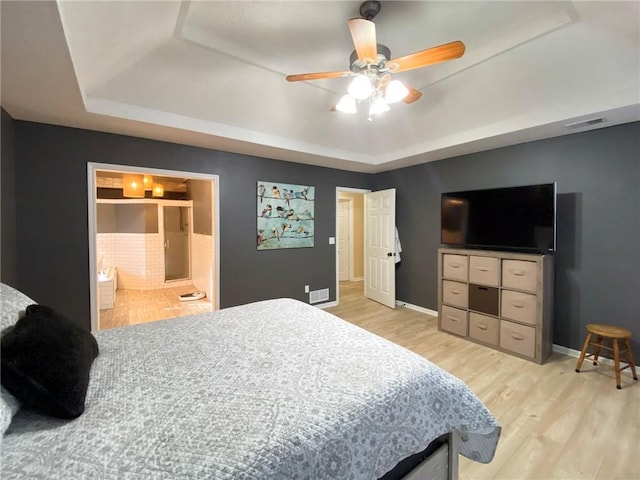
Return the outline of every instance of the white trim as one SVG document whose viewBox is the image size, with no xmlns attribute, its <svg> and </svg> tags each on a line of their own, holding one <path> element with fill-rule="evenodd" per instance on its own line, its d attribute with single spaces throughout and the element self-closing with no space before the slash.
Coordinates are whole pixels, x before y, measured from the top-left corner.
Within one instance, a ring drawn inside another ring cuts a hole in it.
<svg viewBox="0 0 640 480">
<path fill-rule="evenodd" d="M 364 277 L 362 276 L 360 277 L 355 277 L 350 281 L 355 281 L 353 282 L 359 281 L 363 281 L 364 279 Z"/>
<path fill-rule="evenodd" d="M 87 227 L 89 244 L 89 260 L 91 331 L 98 331 L 99 314 L 97 298 L 96 232 L 97 226 L 96 171 L 145 173 L 175 177 L 182 177 L 191 179 L 210 180 L 215 187 L 212 198 L 213 204 L 213 217 L 212 222 L 214 247 L 215 279 L 214 291 L 216 296 L 212 301 L 213 308 L 218 310 L 220 299 L 220 239 L 219 235 L 220 227 L 219 197 L 220 185 L 218 175 L 201 173 L 132 166 L 91 162 L 87 162 L 87 179 L 88 223 Z"/>
<path fill-rule="evenodd" d="M 429 309 L 419 306 L 408 303 L 400 300 L 396 300 L 396 305 L 398 306 L 402 306 L 409 309 L 417 311 L 421 313 L 422 313 L 433 316 L 437 318 L 438 316 L 438 312 L 434 310 Z"/>
<path fill-rule="evenodd" d="M 319 304 L 313 304 L 314 307 L 322 309 L 338 306 L 338 302 L 337 301 L 333 301 L 331 302 L 327 302 Z"/>
<path fill-rule="evenodd" d="M 342 202 L 347 202 L 348 212 L 349 235 L 348 250 L 349 259 L 348 272 L 348 281 L 353 281 L 354 263 L 354 233 L 353 210 L 353 205 L 354 203 L 353 198 L 339 198 L 338 197 L 337 214 L 339 214 L 340 204 Z M 336 232 L 337 246 L 340 242 L 340 229 L 338 228 Z M 336 256 L 339 260 L 339 249 L 338 247 Z M 339 221 L 337 221 L 337 225 L 339 226 Z M 336 264 L 339 266 L 339 262 Z"/>
<path fill-rule="evenodd" d="M 580 351 L 563 346 L 555 344 L 552 345 L 552 351 L 561 354 L 576 358 L 579 358 L 581 351 Z M 597 362 L 609 366 L 614 366 L 614 360 L 604 357 L 600 357 Z M 621 372 L 631 375 L 631 369 L 626 369 Z M 640 366 L 636 365 L 636 369 L 640 369 Z M 622 363 L 627 363 L 623 361 Z"/>
</svg>

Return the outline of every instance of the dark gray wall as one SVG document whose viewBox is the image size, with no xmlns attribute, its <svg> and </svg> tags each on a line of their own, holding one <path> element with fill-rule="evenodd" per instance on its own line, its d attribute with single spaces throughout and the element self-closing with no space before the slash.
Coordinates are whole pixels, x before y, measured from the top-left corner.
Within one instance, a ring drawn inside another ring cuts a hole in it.
<svg viewBox="0 0 640 480">
<path fill-rule="evenodd" d="M 1 169 L 0 174 L 1 208 L 0 213 L 1 217 L 0 262 L 0 280 L 4 283 L 18 288 L 17 279 L 16 215 L 15 201 L 15 165 L 14 142 L 14 120 L 1 108 L 1 125 L 0 140 L 1 144 L 0 161 Z"/>
<path fill-rule="evenodd" d="M 581 349 L 587 323 L 613 323 L 630 329 L 634 336 L 634 351 L 640 352 L 640 324 L 640 122 L 478 153 L 379 174 L 375 179 L 376 188 L 397 188 L 397 223 L 403 249 L 402 262 L 397 269 L 397 298 L 430 309 L 437 309 L 437 249 L 440 245 L 440 194 L 444 192 L 554 182 L 558 185 L 557 234 L 557 251 L 555 255 L 555 304 L 554 343 L 576 349 Z"/>
<path fill-rule="evenodd" d="M 219 175 L 220 215 L 220 306 L 225 307 L 273 297 L 290 297 L 308 301 L 303 285 L 310 285 L 310 289 L 330 288 L 330 300 L 335 300 L 335 246 L 328 243 L 328 238 L 335 235 L 335 186 L 369 188 L 370 175 L 253 157 L 143 139 L 33 123 L 17 121 L 15 125 L 16 190 L 17 248 L 19 288 L 38 302 L 52 306 L 88 329 L 90 324 L 87 213 L 87 161 L 213 174 Z M 289 249 L 258 252 L 256 248 L 256 182 L 264 177 L 286 183 L 314 185 L 316 189 L 316 240 L 314 248 Z M 42 193 L 49 190 L 52 179 L 65 185 L 54 194 L 44 197 Z"/>
</svg>

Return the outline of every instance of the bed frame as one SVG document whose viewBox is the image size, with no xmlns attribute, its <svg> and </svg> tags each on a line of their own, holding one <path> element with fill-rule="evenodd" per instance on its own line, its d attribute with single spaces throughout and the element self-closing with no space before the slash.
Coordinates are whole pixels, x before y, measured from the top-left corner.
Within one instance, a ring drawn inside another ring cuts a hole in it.
<svg viewBox="0 0 640 480">
<path fill-rule="evenodd" d="M 392 470 L 378 480 L 458 480 L 458 434 L 453 432 L 444 435 L 435 440 L 424 450 L 402 461 Z"/>
</svg>

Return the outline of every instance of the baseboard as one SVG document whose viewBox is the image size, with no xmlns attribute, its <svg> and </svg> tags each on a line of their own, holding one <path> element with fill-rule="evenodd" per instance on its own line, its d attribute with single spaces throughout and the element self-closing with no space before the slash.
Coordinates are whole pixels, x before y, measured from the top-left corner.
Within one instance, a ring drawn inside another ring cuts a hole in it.
<svg viewBox="0 0 640 480">
<path fill-rule="evenodd" d="M 400 300 L 396 300 L 396 305 L 399 306 L 403 306 L 406 308 L 420 312 L 426 314 L 433 316 L 438 317 L 438 312 L 436 311 L 419 306 L 408 303 Z"/>
<path fill-rule="evenodd" d="M 326 302 L 318 304 L 310 304 L 313 306 L 322 309 L 333 307 L 338 305 L 338 303 L 337 301 L 334 301 L 330 302 Z"/>
<path fill-rule="evenodd" d="M 554 352 L 562 354 L 576 358 L 579 358 L 581 351 L 580 351 L 563 346 L 555 344 L 553 344 L 552 350 Z M 610 366 L 614 366 L 614 361 L 611 359 L 605 357 L 601 357 L 598 359 L 598 363 Z M 631 375 L 631 369 L 625 369 L 621 373 Z M 640 369 L 640 366 L 636 365 L 636 369 Z"/>
<path fill-rule="evenodd" d="M 363 281 L 364 279 L 364 277 L 355 277 L 353 278 L 352 278 L 348 281 L 352 281 L 354 282 L 359 281 Z"/>
</svg>

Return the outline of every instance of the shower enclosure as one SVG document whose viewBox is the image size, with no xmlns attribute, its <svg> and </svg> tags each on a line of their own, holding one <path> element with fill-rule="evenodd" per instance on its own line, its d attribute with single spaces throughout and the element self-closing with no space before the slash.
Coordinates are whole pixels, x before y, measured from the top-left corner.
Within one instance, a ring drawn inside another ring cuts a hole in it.
<svg viewBox="0 0 640 480">
<path fill-rule="evenodd" d="M 165 277 L 165 281 L 170 281 L 186 279 L 190 278 L 191 274 L 190 269 L 190 220 L 191 208 L 183 206 L 171 206 L 163 205 Z"/>
</svg>

